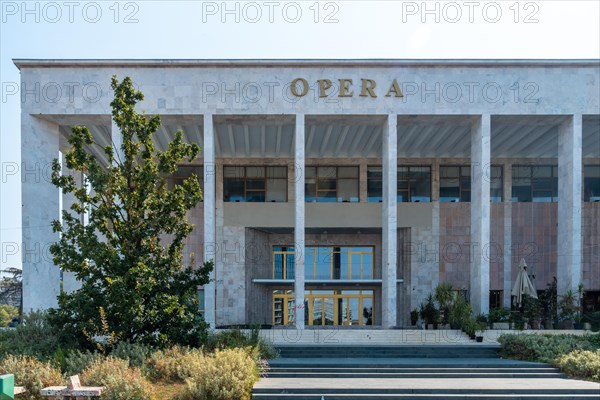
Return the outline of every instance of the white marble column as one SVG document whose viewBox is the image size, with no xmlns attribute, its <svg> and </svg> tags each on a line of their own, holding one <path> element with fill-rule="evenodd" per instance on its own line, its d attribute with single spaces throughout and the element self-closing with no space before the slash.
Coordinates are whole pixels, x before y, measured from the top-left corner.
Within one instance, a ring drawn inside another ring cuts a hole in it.
<svg viewBox="0 0 600 400">
<path fill-rule="evenodd" d="M 511 303 L 512 277 L 512 165 L 506 162 L 503 166 L 503 195 L 504 217 L 503 258 L 503 307 L 510 307 Z"/>
<path fill-rule="evenodd" d="M 216 229 L 215 225 L 216 219 L 215 197 L 216 191 L 215 179 L 216 173 L 213 116 L 212 114 L 204 114 L 203 119 L 203 147 L 202 151 L 204 156 L 204 187 L 203 191 L 204 207 L 204 262 L 213 261 L 216 269 L 216 256 L 217 250 L 215 237 Z M 210 282 L 204 286 L 205 305 L 204 320 L 214 329 L 216 322 L 216 296 L 215 287 L 216 272 L 214 268 L 210 275 Z"/>
<path fill-rule="evenodd" d="M 302 114 L 297 114 L 295 120 L 295 132 L 294 136 L 295 150 L 295 169 L 296 173 L 294 181 L 295 191 L 295 221 L 294 230 L 295 252 L 294 260 L 295 270 L 294 292 L 295 294 L 295 325 L 297 329 L 304 329 L 305 325 L 304 290 L 305 291 L 304 259 L 305 243 L 305 132 L 305 116 Z"/>
<path fill-rule="evenodd" d="M 24 112 L 21 117 L 22 195 L 22 237 L 23 245 L 22 249 L 23 273 L 23 311 L 27 313 L 33 310 L 44 310 L 58 305 L 57 298 L 60 292 L 60 270 L 53 262 L 49 249 L 51 245 L 59 240 L 59 234 L 52 231 L 51 222 L 59 219 L 60 211 L 59 197 L 61 191 L 51 183 L 51 166 L 53 159 L 59 158 L 59 128 L 58 124 L 40 119 Z"/>
<path fill-rule="evenodd" d="M 483 313 L 487 314 L 489 310 L 489 287 L 490 267 L 489 256 L 490 234 L 490 179 L 486 173 L 489 169 L 491 161 L 491 119 L 489 114 L 484 114 L 477 118 L 471 129 L 471 173 L 472 177 L 471 188 L 471 245 L 470 258 L 471 262 L 470 275 L 470 300 L 475 314 Z"/>
<path fill-rule="evenodd" d="M 63 271 L 62 276 L 62 290 L 67 293 L 73 292 L 81 288 L 81 281 L 77 280 L 75 272 Z M 60 207 L 61 211 L 60 223 L 63 224 L 62 211 L 66 211 L 73 215 L 71 208 L 78 200 L 73 193 L 64 193 L 60 190 L 61 194 L 60 199 L 61 203 Z M 65 156 L 61 151 L 61 175 L 72 175 L 78 187 L 83 187 L 84 184 L 83 173 L 81 172 L 68 169 L 66 163 Z M 84 216 L 80 214 L 78 217 L 82 223 L 85 223 Z"/>
<path fill-rule="evenodd" d="M 384 124 L 382 137 L 383 161 L 382 173 L 383 177 L 382 229 L 382 327 L 391 329 L 397 325 L 397 115 L 389 114 Z"/>
<path fill-rule="evenodd" d="M 558 172 L 558 218 L 557 275 L 558 295 L 564 294 L 569 290 L 576 292 L 582 277 L 582 239 L 581 235 L 582 215 L 582 114 L 576 114 L 567 118 L 559 127 Z"/>
</svg>

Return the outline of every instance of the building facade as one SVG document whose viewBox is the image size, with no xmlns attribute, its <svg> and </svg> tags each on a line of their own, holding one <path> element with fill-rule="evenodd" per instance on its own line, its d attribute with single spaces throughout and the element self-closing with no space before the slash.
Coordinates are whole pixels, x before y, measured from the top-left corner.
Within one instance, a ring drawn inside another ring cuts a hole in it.
<svg viewBox="0 0 600 400">
<path fill-rule="evenodd" d="M 510 306 L 510 294 L 521 260 L 525 259 L 539 291 L 556 277 L 559 294 L 585 286 L 587 307 L 598 307 L 600 292 L 600 60 L 300 60 L 14 60 L 21 71 L 22 119 L 22 160 L 25 171 L 47 166 L 64 151 L 71 126 L 87 125 L 100 145 L 118 144 L 120 135 L 111 120 L 110 76 L 130 77 L 146 97 L 138 108 L 163 119 L 155 141 L 162 150 L 180 128 L 186 140 L 201 145 L 202 157 L 181 167 L 171 184 L 194 173 L 201 179 L 205 201 L 188 214 L 196 228 L 186 243 L 186 254 L 216 262 L 211 283 L 200 289 L 205 319 L 214 326 L 242 324 L 293 325 L 300 328 L 316 325 L 403 327 L 410 324 L 410 314 L 440 282 L 449 282 L 469 297 L 475 312 L 487 313 L 490 307 Z M 49 225 L 72 200 L 63 195 L 46 179 L 23 173 L 24 310 L 54 307 L 59 290 L 77 290 L 77 281 L 31 249 L 44 249 L 58 238 Z"/>
</svg>

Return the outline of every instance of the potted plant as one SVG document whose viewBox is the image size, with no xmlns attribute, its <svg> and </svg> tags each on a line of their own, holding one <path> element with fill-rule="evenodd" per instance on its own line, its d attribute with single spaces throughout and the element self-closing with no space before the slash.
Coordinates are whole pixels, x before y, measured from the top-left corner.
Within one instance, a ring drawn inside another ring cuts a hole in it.
<svg viewBox="0 0 600 400">
<path fill-rule="evenodd" d="M 573 322 L 575 319 L 578 310 L 577 303 L 577 297 L 572 290 L 568 290 L 560 299 L 558 303 L 559 314 L 563 330 L 564 329 L 573 329 Z"/>
<path fill-rule="evenodd" d="M 439 306 L 440 319 L 441 319 L 440 323 L 447 326 L 444 328 L 448 328 L 449 320 L 450 308 L 451 310 L 454 300 L 454 294 L 452 284 L 448 283 L 441 283 L 435 288 L 434 295 L 435 300 Z"/>
<path fill-rule="evenodd" d="M 525 327 L 525 321 L 526 323 L 524 316 L 521 312 L 517 311 L 513 311 L 512 313 L 511 311 L 511 322 L 514 328 L 515 329 L 519 330 L 523 330 Z"/>
<path fill-rule="evenodd" d="M 548 283 L 546 289 L 539 295 L 540 304 L 542 311 L 542 322 L 545 330 L 556 329 L 557 321 L 557 282 L 555 278 L 554 278 L 552 283 Z"/>
<path fill-rule="evenodd" d="M 438 328 L 433 324 L 436 324 L 436 320 L 438 313 L 438 311 L 435 306 L 433 295 L 429 294 L 425 301 L 425 303 L 421 304 L 420 316 L 425 322 L 427 329 L 433 329 Z"/>
<path fill-rule="evenodd" d="M 476 323 L 473 319 L 469 319 L 464 323 L 463 327 L 463 331 L 468 335 L 471 340 L 474 340 L 475 338 L 476 327 Z"/>
<path fill-rule="evenodd" d="M 454 299 L 452 308 L 450 310 L 448 319 L 451 329 L 461 329 L 469 319 L 472 313 L 472 309 L 470 305 L 463 296 L 456 294 Z"/>
<path fill-rule="evenodd" d="M 418 320 L 419 314 L 418 310 L 417 309 L 413 309 L 410 314 L 411 324 L 412 326 L 416 326 Z"/>
<path fill-rule="evenodd" d="M 583 303 L 584 291 L 584 287 L 582 283 L 581 282 L 578 286 L 578 287 L 577 310 L 575 315 L 574 328 L 575 329 L 579 330 L 583 329 Z"/>
<path fill-rule="evenodd" d="M 524 311 L 526 320 L 530 323 L 531 329 L 537 330 L 541 329 L 540 328 L 542 313 L 542 309 L 539 300 L 535 298 L 525 295 L 523 300 L 524 304 Z"/>
<path fill-rule="evenodd" d="M 495 308 L 490 310 L 488 317 L 489 321 L 491 325 L 492 329 L 503 330 L 508 330 L 510 327 L 509 323 L 510 315 L 510 310 L 506 308 Z"/>
<path fill-rule="evenodd" d="M 475 336 L 476 342 L 480 343 L 484 341 L 483 340 L 484 331 L 487 327 L 487 322 L 480 321 L 476 321 L 474 326 L 475 330 Z"/>
</svg>

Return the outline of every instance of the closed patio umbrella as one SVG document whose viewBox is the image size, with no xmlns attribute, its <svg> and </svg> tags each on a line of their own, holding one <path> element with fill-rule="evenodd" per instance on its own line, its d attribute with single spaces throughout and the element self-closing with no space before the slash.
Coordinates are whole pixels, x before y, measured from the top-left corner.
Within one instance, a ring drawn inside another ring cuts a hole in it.
<svg viewBox="0 0 600 400">
<path fill-rule="evenodd" d="M 527 273 L 527 267 L 525 259 L 521 259 L 520 265 L 520 269 L 516 279 L 515 284 L 510 294 L 513 296 L 513 304 L 520 308 L 524 294 L 537 299 L 537 292 Z"/>
</svg>

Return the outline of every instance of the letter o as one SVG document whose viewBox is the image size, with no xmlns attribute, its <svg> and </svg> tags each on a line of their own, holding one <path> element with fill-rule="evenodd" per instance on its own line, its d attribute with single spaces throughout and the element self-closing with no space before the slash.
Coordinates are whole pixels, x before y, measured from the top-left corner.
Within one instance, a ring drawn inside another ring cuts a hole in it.
<svg viewBox="0 0 600 400">
<path fill-rule="evenodd" d="M 303 78 L 295 78 L 291 83 L 291 84 L 290 88 L 293 95 L 297 97 L 302 97 L 306 95 L 308 93 L 309 87 L 307 80 Z M 298 93 L 297 89 L 297 85 L 299 81 L 303 86 L 301 93 Z"/>
</svg>

